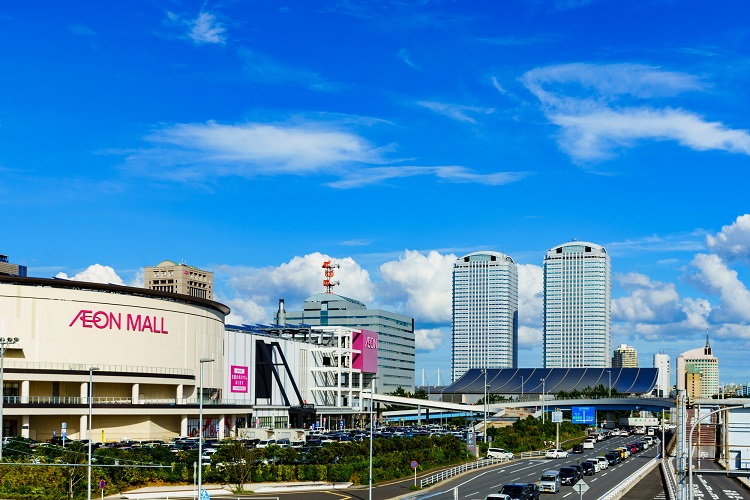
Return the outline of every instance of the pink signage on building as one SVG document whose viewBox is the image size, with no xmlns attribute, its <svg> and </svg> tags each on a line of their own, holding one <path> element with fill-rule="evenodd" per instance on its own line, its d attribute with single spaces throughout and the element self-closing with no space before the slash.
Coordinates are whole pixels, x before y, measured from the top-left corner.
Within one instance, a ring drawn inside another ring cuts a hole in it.
<svg viewBox="0 0 750 500">
<path fill-rule="evenodd" d="M 248 383 L 249 379 L 248 374 L 248 366 L 242 366 L 230 365 L 230 392 L 235 393 L 248 393 Z"/>
<path fill-rule="evenodd" d="M 360 370 L 364 373 L 377 373 L 378 361 L 378 333 L 366 330 L 352 331 L 352 346 L 353 350 L 358 352 L 353 353 L 352 368 Z"/>
<path fill-rule="evenodd" d="M 69 327 L 71 327 L 78 323 L 84 328 L 92 328 L 114 330 L 125 330 L 129 331 L 148 332 L 164 334 L 169 334 L 165 327 L 165 317 L 126 313 L 123 323 L 123 314 L 104 311 L 82 310 L 77 313 L 74 319 L 70 322 Z"/>
</svg>

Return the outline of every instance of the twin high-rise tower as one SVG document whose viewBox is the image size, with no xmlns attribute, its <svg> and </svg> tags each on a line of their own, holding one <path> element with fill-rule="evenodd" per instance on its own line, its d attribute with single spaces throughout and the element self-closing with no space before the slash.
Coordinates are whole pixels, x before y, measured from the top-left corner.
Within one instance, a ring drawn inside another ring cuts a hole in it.
<svg viewBox="0 0 750 500">
<path fill-rule="evenodd" d="M 604 248 L 592 243 L 573 241 L 553 248 L 546 253 L 544 263 L 543 367 L 547 368 L 584 367 L 610 367 L 610 287 L 611 273 L 609 256 Z M 518 275 L 516 266 L 511 257 L 497 252 L 483 251 L 471 253 L 456 260 L 453 271 L 453 323 L 452 374 L 454 382 L 471 368 L 514 368 L 518 366 Z"/>
</svg>

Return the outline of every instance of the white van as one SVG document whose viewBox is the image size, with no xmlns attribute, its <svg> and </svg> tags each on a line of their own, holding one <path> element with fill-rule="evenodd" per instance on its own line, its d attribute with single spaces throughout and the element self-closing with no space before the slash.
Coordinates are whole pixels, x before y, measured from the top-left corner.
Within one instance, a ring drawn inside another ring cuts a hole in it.
<svg viewBox="0 0 750 500">
<path fill-rule="evenodd" d="M 561 480 L 559 471 L 555 470 L 548 470 L 543 473 L 540 480 L 539 485 L 540 491 L 544 492 L 548 491 L 552 493 L 558 493 L 561 487 Z"/>
</svg>

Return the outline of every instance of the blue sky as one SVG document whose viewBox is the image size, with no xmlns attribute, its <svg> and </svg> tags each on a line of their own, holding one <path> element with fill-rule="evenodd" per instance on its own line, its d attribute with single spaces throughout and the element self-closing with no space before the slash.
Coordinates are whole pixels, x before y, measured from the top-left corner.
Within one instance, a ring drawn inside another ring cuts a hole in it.
<svg viewBox="0 0 750 500">
<path fill-rule="evenodd" d="M 747 353 L 750 342 L 750 220 L 747 192 L 750 149 L 748 80 L 750 76 L 750 8 L 745 1 L 724 1 L 719 9 L 698 1 L 455 1 L 187 2 L 150 0 L 119 5 L 97 2 L 17 2 L 0 7 L 3 77 L 0 81 L 0 201 L 6 228 L 0 250 L 35 276 L 142 284 L 142 268 L 170 258 L 216 272 L 217 299 L 233 307 L 232 322 L 269 322 L 282 296 L 290 310 L 299 310 L 305 297 L 322 290 L 322 261 L 329 256 L 340 263 L 338 293 L 414 317 L 418 331 L 417 382 L 437 383 L 438 368 L 445 383 L 450 369 L 450 272 L 454 259 L 475 250 L 505 251 L 520 265 L 521 366 L 541 365 L 541 265 L 545 250 L 574 238 L 604 245 L 611 254 L 613 274 L 613 348 L 623 342 L 638 348 L 641 366 L 650 366 L 653 353 L 663 351 L 671 355 L 703 345 L 707 331 L 720 362 L 721 382 L 748 382 Z"/>
</svg>

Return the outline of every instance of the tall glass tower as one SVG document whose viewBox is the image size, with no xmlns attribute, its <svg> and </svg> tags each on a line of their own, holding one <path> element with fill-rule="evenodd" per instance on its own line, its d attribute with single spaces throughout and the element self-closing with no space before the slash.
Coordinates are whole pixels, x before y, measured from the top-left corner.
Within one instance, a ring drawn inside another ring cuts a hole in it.
<svg viewBox="0 0 750 500">
<path fill-rule="evenodd" d="M 518 350 L 518 277 L 516 265 L 510 257 L 499 252 L 481 251 L 472 253 L 460 258 L 454 263 L 453 274 L 452 339 L 452 377 L 455 381 L 471 368 L 517 368 Z"/>
<path fill-rule="evenodd" d="M 553 248 L 547 252 L 544 261 L 544 274 L 543 363 L 545 368 L 596 367 L 609 367 L 611 338 L 610 325 L 611 271 L 610 258 L 605 248 L 593 243 L 574 241 Z"/>
</svg>

